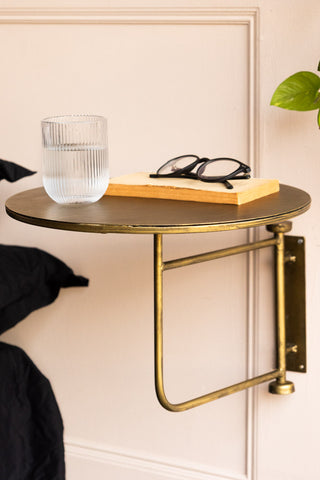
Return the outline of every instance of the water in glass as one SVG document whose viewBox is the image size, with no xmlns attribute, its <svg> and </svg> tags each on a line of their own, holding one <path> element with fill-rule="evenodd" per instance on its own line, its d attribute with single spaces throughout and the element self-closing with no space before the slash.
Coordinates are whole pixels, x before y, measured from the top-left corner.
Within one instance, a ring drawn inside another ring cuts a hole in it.
<svg viewBox="0 0 320 480">
<path fill-rule="evenodd" d="M 85 116 L 81 116 L 80 120 L 73 116 L 67 123 L 63 117 L 56 117 L 43 121 L 43 185 L 48 195 L 58 203 L 91 203 L 100 199 L 107 189 L 109 181 L 109 173 L 106 142 L 102 130 L 106 128 L 103 123 L 99 126 L 92 125 L 93 117 L 89 117 L 89 122 L 87 127 Z M 98 117 L 97 123 L 102 122 L 102 117 Z M 90 144 L 90 136 L 92 141 Z"/>
</svg>

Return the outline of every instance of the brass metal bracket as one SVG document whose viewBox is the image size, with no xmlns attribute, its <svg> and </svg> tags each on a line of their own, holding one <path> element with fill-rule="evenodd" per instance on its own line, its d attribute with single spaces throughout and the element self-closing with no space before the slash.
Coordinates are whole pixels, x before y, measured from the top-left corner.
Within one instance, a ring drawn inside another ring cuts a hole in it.
<svg viewBox="0 0 320 480">
<path fill-rule="evenodd" d="M 163 262 L 163 251 L 162 234 L 154 234 L 154 312 L 155 358 L 155 389 L 160 404 L 166 409 L 174 412 L 183 411 L 271 380 L 275 380 L 269 386 L 269 392 L 284 395 L 294 392 L 294 384 L 286 379 L 287 361 L 291 370 L 303 372 L 306 364 L 305 357 L 305 325 L 300 327 L 300 320 L 304 314 L 304 294 L 301 290 L 303 284 L 304 293 L 304 250 L 302 246 L 301 237 L 286 237 L 284 234 L 291 230 L 291 222 L 285 222 L 273 225 L 268 225 L 267 229 L 274 234 L 273 238 L 183 258 Z M 163 361 L 163 273 L 167 270 L 237 254 L 251 251 L 273 245 L 275 253 L 275 261 L 276 323 L 276 340 L 277 364 L 276 369 L 266 373 L 193 399 L 176 404 L 172 404 L 167 398 L 164 390 Z M 296 309 L 300 309 L 301 314 L 297 315 Z"/>
<path fill-rule="evenodd" d="M 306 347 L 306 328 L 305 273 L 305 238 L 298 236 L 290 236 L 286 235 L 284 244 L 285 248 L 285 282 L 286 340 L 287 346 L 286 367 L 287 371 L 303 372 L 307 372 Z"/>
</svg>

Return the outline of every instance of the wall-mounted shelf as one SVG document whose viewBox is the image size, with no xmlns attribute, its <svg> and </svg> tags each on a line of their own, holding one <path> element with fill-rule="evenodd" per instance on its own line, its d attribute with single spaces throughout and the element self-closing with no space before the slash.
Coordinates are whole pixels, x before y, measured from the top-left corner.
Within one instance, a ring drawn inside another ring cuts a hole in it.
<svg viewBox="0 0 320 480">
<path fill-rule="evenodd" d="M 304 238 L 285 235 L 291 230 L 291 224 L 288 220 L 307 211 L 311 202 L 310 196 L 304 191 L 281 184 L 279 192 L 241 206 L 135 198 L 115 197 L 105 196 L 97 203 L 77 206 L 77 208 L 55 204 L 46 194 L 42 187 L 13 195 L 6 203 L 6 211 L 12 218 L 29 224 L 57 229 L 97 233 L 121 233 L 152 234 L 154 238 L 154 304 L 155 334 L 155 382 L 158 399 L 163 407 L 171 411 L 182 411 L 271 380 L 269 391 L 276 394 L 288 394 L 294 392 L 294 384 L 286 379 L 286 370 L 306 372 L 304 257 Z M 167 270 L 259 249 L 273 247 L 275 254 L 276 336 L 277 365 L 275 369 L 267 373 L 178 404 L 172 404 L 166 397 L 164 387 L 163 364 L 163 274 Z M 163 261 L 163 249 L 162 240 L 164 234 L 214 232 L 256 227 L 263 225 L 274 235 L 269 239 L 184 258 Z"/>
</svg>

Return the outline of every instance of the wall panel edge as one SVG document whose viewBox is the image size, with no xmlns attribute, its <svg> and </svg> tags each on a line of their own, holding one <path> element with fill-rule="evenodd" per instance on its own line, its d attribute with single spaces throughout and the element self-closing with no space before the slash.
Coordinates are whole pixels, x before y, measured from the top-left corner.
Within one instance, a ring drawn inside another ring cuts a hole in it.
<svg viewBox="0 0 320 480">
<path fill-rule="evenodd" d="M 26 8 L 12 2 L 9 8 L 0 6 L 0 24 L 138 24 L 179 24 L 246 25 L 248 29 L 248 96 L 249 100 L 248 113 L 248 148 L 250 165 L 259 171 L 259 139 L 260 135 L 259 112 L 259 57 L 258 46 L 259 24 L 259 7 L 253 7 L 203 7 L 199 6 L 185 7 L 161 7 L 135 8 L 97 7 L 89 6 L 85 8 L 56 6 L 56 2 L 52 2 L 52 6 L 43 7 L 31 6 Z M 206 480 L 253 480 L 255 460 L 254 448 L 255 426 L 255 397 L 254 392 L 248 392 L 247 425 L 247 475 L 231 475 L 227 473 L 217 473 L 213 471 L 193 470 L 183 465 L 170 465 L 157 460 L 136 457 L 111 450 L 97 450 L 85 445 L 74 444 L 70 442 L 66 442 L 66 454 L 79 458 L 84 458 L 91 461 L 101 461 L 140 470 L 154 471 L 168 478 Z M 249 289 L 248 296 L 249 309 L 247 318 L 248 338 L 247 371 L 252 373 L 255 369 L 255 344 L 256 338 L 254 313 L 257 304 L 256 289 Z M 257 277 L 257 262 L 253 261 L 248 267 L 250 283 Z"/>
<path fill-rule="evenodd" d="M 115 448 L 93 445 L 69 439 L 65 442 L 66 458 L 71 457 L 89 462 L 99 462 L 108 465 L 116 466 L 133 470 L 157 475 L 165 479 L 173 478 L 177 480 L 247 480 L 247 476 L 209 469 L 205 466 L 196 464 L 185 464 L 173 463 L 172 460 L 146 455 L 139 455 L 134 451 L 126 451 Z"/>
</svg>

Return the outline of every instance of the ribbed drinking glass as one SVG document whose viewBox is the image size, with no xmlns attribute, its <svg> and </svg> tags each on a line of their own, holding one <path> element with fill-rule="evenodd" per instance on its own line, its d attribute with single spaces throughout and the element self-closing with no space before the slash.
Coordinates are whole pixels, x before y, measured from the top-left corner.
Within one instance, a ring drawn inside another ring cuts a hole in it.
<svg viewBox="0 0 320 480">
<path fill-rule="evenodd" d="M 109 182 L 109 174 L 107 144 L 107 123 L 105 117 L 90 115 L 63 115 L 44 119 L 41 123 L 42 127 L 43 162 L 43 184 L 47 193 L 55 202 L 63 204 L 86 203 L 91 203 L 100 199 L 107 189 Z"/>
</svg>

